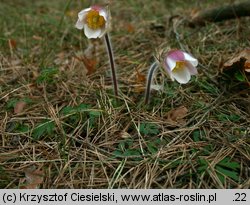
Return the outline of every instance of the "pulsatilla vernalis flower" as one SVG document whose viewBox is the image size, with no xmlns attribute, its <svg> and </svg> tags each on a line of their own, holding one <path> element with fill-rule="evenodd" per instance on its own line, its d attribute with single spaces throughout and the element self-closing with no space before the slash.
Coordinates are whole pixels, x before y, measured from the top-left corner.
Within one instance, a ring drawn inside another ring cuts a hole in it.
<svg viewBox="0 0 250 205">
<path fill-rule="evenodd" d="M 79 29 L 84 29 L 84 31 L 85 35 L 89 38 L 101 38 L 107 31 L 109 23 L 109 14 L 107 10 L 107 9 L 104 8 L 96 5 L 94 6 L 92 6 L 83 10 L 78 13 L 78 20 L 75 26 Z"/>
<path fill-rule="evenodd" d="M 196 66 L 198 65 L 198 60 L 196 59 L 190 54 L 180 50 L 170 50 L 164 57 L 163 66 L 172 80 L 174 81 L 175 80 L 180 83 L 182 84 L 186 84 L 191 78 L 191 75 L 195 75 L 197 74 L 197 70 Z"/>
</svg>

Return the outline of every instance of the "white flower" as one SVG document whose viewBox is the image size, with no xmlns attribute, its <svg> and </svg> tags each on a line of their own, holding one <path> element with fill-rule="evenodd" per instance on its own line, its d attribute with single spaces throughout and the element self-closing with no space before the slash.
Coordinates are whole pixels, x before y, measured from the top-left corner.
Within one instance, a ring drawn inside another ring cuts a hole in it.
<svg viewBox="0 0 250 205">
<path fill-rule="evenodd" d="M 84 29 L 84 32 L 88 39 L 89 38 L 101 38 L 107 31 L 109 24 L 109 18 L 108 11 L 104 8 L 94 5 L 96 6 L 90 6 L 92 7 L 83 10 L 78 13 L 78 20 L 75 26 L 79 29 Z"/>
<path fill-rule="evenodd" d="M 180 50 L 171 50 L 165 55 L 164 59 L 163 66 L 172 80 L 174 81 L 175 80 L 179 82 L 181 84 L 186 84 L 191 79 L 191 75 L 195 75 L 197 74 L 197 70 L 196 67 L 198 64 L 198 60 L 193 57 L 189 54 Z"/>
</svg>

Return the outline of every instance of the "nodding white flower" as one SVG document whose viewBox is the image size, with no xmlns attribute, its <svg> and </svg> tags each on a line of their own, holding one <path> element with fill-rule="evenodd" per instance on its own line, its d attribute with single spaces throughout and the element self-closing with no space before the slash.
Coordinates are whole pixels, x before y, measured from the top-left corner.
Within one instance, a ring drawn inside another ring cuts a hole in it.
<svg viewBox="0 0 250 205">
<path fill-rule="evenodd" d="M 84 29 L 84 32 L 88 39 L 89 38 L 101 38 L 107 31 L 109 24 L 109 14 L 107 10 L 105 8 L 95 5 L 96 6 L 92 6 L 83 10 L 78 13 L 78 20 L 75 26 L 79 29 Z"/>
<path fill-rule="evenodd" d="M 196 66 L 198 65 L 198 60 L 189 54 L 183 51 L 179 50 L 171 50 L 165 55 L 164 59 L 163 66 L 172 80 L 174 81 L 175 80 L 181 84 L 185 84 L 191 79 L 191 75 L 195 75 L 197 74 L 197 70 Z"/>
</svg>

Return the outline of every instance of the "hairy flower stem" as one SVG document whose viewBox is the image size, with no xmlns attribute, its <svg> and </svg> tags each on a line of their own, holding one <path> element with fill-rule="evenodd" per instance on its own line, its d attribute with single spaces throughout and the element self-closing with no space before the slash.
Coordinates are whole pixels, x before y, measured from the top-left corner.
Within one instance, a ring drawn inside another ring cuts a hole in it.
<svg viewBox="0 0 250 205">
<path fill-rule="evenodd" d="M 148 104 L 149 102 L 151 88 L 152 78 L 153 80 L 153 75 L 155 71 L 158 67 L 158 63 L 156 62 L 155 62 L 150 66 L 148 74 L 147 81 L 145 96 L 145 104 Z"/>
<path fill-rule="evenodd" d="M 110 66 L 112 74 L 112 77 L 114 89 L 114 93 L 117 98 L 118 96 L 118 85 L 116 75 L 115 65 L 114 60 L 112 48 L 109 37 L 108 33 L 106 33 L 104 37 L 105 39 L 107 50 L 109 56 Z"/>
</svg>

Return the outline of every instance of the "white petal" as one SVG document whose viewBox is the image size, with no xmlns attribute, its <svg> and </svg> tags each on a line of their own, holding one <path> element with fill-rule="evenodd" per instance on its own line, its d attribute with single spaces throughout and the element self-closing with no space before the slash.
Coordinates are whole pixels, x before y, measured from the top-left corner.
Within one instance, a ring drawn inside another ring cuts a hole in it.
<svg viewBox="0 0 250 205">
<path fill-rule="evenodd" d="M 83 20 L 82 22 L 79 18 L 77 22 L 75 25 L 76 28 L 79 29 L 83 29 L 84 25 Z"/>
<path fill-rule="evenodd" d="M 89 10 L 90 12 L 91 8 L 86 8 L 88 9 L 85 9 L 79 12 L 78 14 L 78 18 L 82 21 L 84 19 L 88 12 Z"/>
<path fill-rule="evenodd" d="M 99 38 L 102 32 L 102 31 L 103 30 L 99 29 L 94 30 L 90 28 L 85 24 L 84 27 L 84 32 L 88 39 L 89 38 Z"/>
<path fill-rule="evenodd" d="M 198 64 L 198 60 L 193 57 L 189 54 L 185 52 L 183 52 L 185 60 L 190 62 L 192 65 L 196 67 Z"/>
<path fill-rule="evenodd" d="M 168 63 L 164 63 L 163 66 L 163 67 L 167 73 L 169 77 L 170 77 L 173 82 L 174 80 L 173 76 L 172 78 L 172 73 L 170 69 L 167 64 Z M 166 59 L 165 60 L 166 62 Z"/>
<path fill-rule="evenodd" d="M 188 68 L 191 75 L 197 75 L 198 74 L 197 69 L 197 68 L 193 66 L 190 62 L 187 62 L 185 63 L 187 67 Z"/>
<path fill-rule="evenodd" d="M 184 68 L 180 69 L 173 70 L 172 75 L 175 80 L 181 84 L 185 84 L 191 79 L 191 75 L 187 67 L 182 67 Z"/>
<path fill-rule="evenodd" d="M 108 19 L 108 14 L 106 10 L 102 9 L 99 11 L 99 15 L 104 17 L 105 21 L 109 20 Z"/>
<path fill-rule="evenodd" d="M 169 75 L 169 76 L 172 81 L 174 81 L 175 80 L 172 74 Z"/>
<path fill-rule="evenodd" d="M 102 28 L 101 31 L 100 35 L 99 36 L 100 39 L 102 37 L 106 34 L 107 30 L 106 28 Z"/>
<path fill-rule="evenodd" d="M 166 58 L 166 62 L 168 66 L 171 71 L 175 68 L 176 64 L 176 63 L 177 62 L 172 59 L 168 57 Z"/>
</svg>

